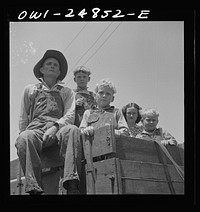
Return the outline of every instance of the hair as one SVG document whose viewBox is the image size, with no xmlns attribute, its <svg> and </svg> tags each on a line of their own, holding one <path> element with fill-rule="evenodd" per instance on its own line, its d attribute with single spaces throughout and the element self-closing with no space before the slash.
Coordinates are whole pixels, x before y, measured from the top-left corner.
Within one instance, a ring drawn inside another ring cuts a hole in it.
<svg viewBox="0 0 200 212">
<path fill-rule="evenodd" d="M 89 76 L 91 73 L 91 71 L 87 68 L 84 66 L 78 66 L 73 72 L 75 77 L 76 74 L 81 72 L 87 74 Z"/>
<path fill-rule="evenodd" d="M 132 107 L 138 110 L 137 111 L 138 116 L 135 122 L 135 123 L 139 123 L 141 119 L 140 111 L 142 108 L 138 105 L 136 103 L 130 102 L 132 103 L 129 103 L 122 108 L 122 112 L 126 121 L 127 121 L 127 117 L 126 116 L 127 110 L 128 108 L 132 108 Z"/>
<path fill-rule="evenodd" d="M 100 87 L 109 87 L 112 91 L 113 89 L 113 93 L 114 95 L 117 91 L 116 90 L 116 88 L 113 82 L 108 79 L 103 79 L 98 83 L 96 84 L 95 91 L 97 93 Z"/>
<path fill-rule="evenodd" d="M 140 110 L 141 119 L 143 120 L 144 119 L 149 115 L 157 116 L 158 118 L 159 114 L 158 111 L 154 108 L 148 108 L 146 109 L 145 109 L 141 111 Z"/>
</svg>

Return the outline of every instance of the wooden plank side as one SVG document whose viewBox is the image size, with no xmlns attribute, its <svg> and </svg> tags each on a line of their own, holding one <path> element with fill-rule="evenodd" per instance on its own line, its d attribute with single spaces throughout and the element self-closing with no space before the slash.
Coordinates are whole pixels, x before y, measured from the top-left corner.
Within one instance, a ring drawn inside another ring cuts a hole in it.
<svg viewBox="0 0 200 212">
<path fill-rule="evenodd" d="M 167 149 L 169 153 L 177 164 L 181 166 L 185 165 L 184 164 L 183 158 L 182 158 L 184 154 L 183 149 L 177 146 L 171 145 L 167 145 L 166 148 Z M 162 150 L 163 159 L 164 158 L 167 164 L 172 164 L 172 163 L 168 157 L 167 158 L 165 154 Z"/>
<path fill-rule="evenodd" d="M 184 183 L 173 183 L 173 186 L 175 190 L 177 196 L 178 195 L 184 195 L 185 193 L 185 188 Z"/>
<path fill-rule="evenodd" d="M 137 161 L 150 162 L 159 163 L 159 158 L 158 160 L 157 152 L 155 146 L 153 142 L 140 139 L 132 138 L 133 137 L 120 136 L 120 138 L 116 138 L 116 157 L 117 157 L 124 160 L 130 160 Z"/>
<path fill-rule="evenodd" d="M 121 171 L 121 175 L 122 177 L 126 177 L 142 179 L 150 179 L 161 180 L 166 181 L 166 178 L 164 170 L 162 165 L 158 163 L 140 162 L 136 161 L 124 160 L 120 160 Z"/>
<path fill-rule="evenodd" d="M 140 161 L 147 162 L 157 163 L 161 162 L 159 160 L 157 151 L 154 142 L 130 137 L 122 136 L 119 137 L 121 138 L 116 138 L 116 157 L 121 158 L 119 159 L 127 160 Z M 174 160 L 178 165 L 183 166 L 184 164 L 183 157 L 184 159 L 184 153 L 183 149 L 178 146 L 167 145 L 166 147 L 170 154 Z M 161 152 L 163 157 L 165 160 L 167 164 L 172 164 L 172 163 L 166 156 L 164 152 Z"/>
<path fill-rule="evenodd" d="M 158 163 L 142 162 L 126 160 L 120 160 L 121 173 L 122 183 L 122 193 L 127 194 L 127 193 L 138 194 L 171 194 L 167 180 L 164 169 L 164 165 Z M 183 194 L 184 190 L 184 183 L 182 179 L 175 169 L 173 165 L 167 165 L 171 178 L 175 191 L 176 192 L 174 193 Z"/>
<path fill-rule="evenodd" d="M 170 194 L 170 189 L 169 191 L 168 183 L 166 182 L 158 182 L 150 181 L 138 180 L 134 180 L 126 179 L 128 180 L 123 180 L 122 186 L 123 188 L 123 194 L 158 194 Z"/>
<path fill-rule="evenodd" d="M 117 176 L 116 165 L 116 161 L 115 157 L 110 159 L 99 161 L 94 163 L 94 166 L 96 170 L 97 176 L 96 182 L 95 184 L 96 194 L 118 194 L 119 190 L 118 187 Z"/>
<path fill-rule="evenodd" d="M 113 126 L 109 125 L 105 125 L 105 126 L 95 129 L 92 144 L 92 153 L 93 157 L 95 157 L 111 153 L 115 153 L 116 151 L 115 139 Z"/>
</svg>

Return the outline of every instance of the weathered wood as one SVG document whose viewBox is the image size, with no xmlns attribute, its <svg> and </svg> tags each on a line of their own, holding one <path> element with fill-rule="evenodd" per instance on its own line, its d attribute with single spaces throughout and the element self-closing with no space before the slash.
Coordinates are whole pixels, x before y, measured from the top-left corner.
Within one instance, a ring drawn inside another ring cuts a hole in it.
<svg viewBox="0 0 200 212">
<path fill-rule="evenodd" d="M 184 181 L 179 174 L 170 160 L 166 156 L 164 152 L 160 151 L 163 160 L 160 160 L 156 146 L 154 142 L 152 142 L 134 138 L 122 136 L 118 138 L 114 136 L 114 130 L 109 124 L 95 130 L 95 135 L 84 144 L 88 144 L 88 150 L 85 150 L 87 164 L 87 193 L 90 195 L 95 188 L 96 194 L 170 194 L 171 192 L 169 185 L 173 187 L 175 194 L 184 194 Z M 61 174 L 62 176 L 60 168 L 64 165 L 64 161 L 59 157 L 59 145 L 42 150 L 41 158 L 43 171 L 43 181 L 44 189 L 47 194 L 58 194 L 58 187 Z M 166 147 L 172 157 L 176 162 L 180 166 L 184 169 L 184 148 L 168 145 Z M 94 158 L 102 157 L 100 156 L 109 155 L 114 158 L 104 159 L 93 163 Z M 16 171 L 13 167 L 11 175 L 11 180 L 14 176 Z M 85 170 L 83 169 L 81 178 L 85 178 Z M 170 177 L 165 177 L 167 172 Z M 12 164 L 17 164 L 17 160 Z M 97 178 L 94 180 L 95 173 Z M 52 173 L 50 169 L 54 170 Z"/>
<path fill-rule="evenodd" d="M 118 171 L 116 168 L 116 158 L 112 158 L 110 159 L 99 161 L 94 163 L 94 166 L 97 172 L 97 178 L 95 183 L 96 193 L 97 194 L 116 194 L 120 193 L 119 186 Z"/>
<path fill-rule="evenodd" d="M 171 192 L 169 187 L 168 180 L 165 173 L 165 165 L 158 163 L 144 162 L 125 160 L 119 160 L 120 162 L 121 174 L 123 193 L 128 194 L 126 193 L 139 194 L 170 194 Z M 182 178 L 180 176 L 175 169 L 173 165 L 167 165 L 167 169 L 168 169 L 173 187 L 175 191 L 175 194 L 183 194 L 184 192 L 184 182 Z"/>
<path fill-rule="evenodd" d="M 95 170 L 93 165 L 92 148 L 92 138 L 89 136 L 85 136 L 83 133 L 82 135 L 83 145 L 85 154 L 84 155 L 87 162 L 86 165 L 87 187 L 87 194 L 95 194 L 96 192 L 95 186 L 96 176 Z"/>
<path fill-rule="evenodd" d="M 93 157 L 95 157 L 107 154 L 111 154 L 116 152 L 115 138 L 114 133 L 113 126 L 109 125 L 106 125 L 102 127 L 94 130 L 94 135 L 92 139 L 92 153 Z"/>
<path fill-rule="evenodd" d="M 154 142 L 140 139 L 137 139 L 132 137 L 120 136 L 120 138 L 116 138 L 116 157 L 121 159 L 128 160 L 139 161 L 156 163 L 160 163 L 158 156 L 157 150 L 155 145 Z M 185 151 L 181 148 L 177 146 L 167 145 L 166 147 L 169 152 L 178 165 L 183 166 L 184 164 L 183 160 L 182 160 L 184 152 L 182 151 Z M 164 152 L 161 152 L 162 155 L 167 164 L 172 164 L 172 163 L 166 156 Z"/>
<path fill-rule="evenodd" d="M 92 148 L 95 148 L 93 157 L 98 156 L 106 152 L 112 154 L 113 158 L 95 162 L 94 165 L 97 171 L 97 180 L 95 184 L 96 193 L 99 194 L 138 194 L 184 194 L 184 181 L 175 168 L 171 161 L 155 142 L 148 141 L 125 136 L 115 137 L 113 133 L 110 134 L 114 144 L 113 143 L 114 149 L 109 150 L 108 146 L 105 141 L 107 135 L 104 129 L 99 129 L 95 132 L 96 136 L 92 141 Z M 176 163 L 183 168 L 184 163 L 183 161 L 184 153 L 181 147 L 167 145 L 166 148 Z M 101 140 L 98 142 L 98 137 Z M 114 130 L 110 128 L 111 131 Z M 100 131 L 103 130 L 103 133 Z"/>
</svg>

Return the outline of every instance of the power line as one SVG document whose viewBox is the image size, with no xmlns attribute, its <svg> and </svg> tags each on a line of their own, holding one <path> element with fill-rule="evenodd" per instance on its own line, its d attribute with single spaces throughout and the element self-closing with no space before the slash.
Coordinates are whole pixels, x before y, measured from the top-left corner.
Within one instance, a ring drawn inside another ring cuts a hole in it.
<svg viewBox="0 0 200 212">
<path fill-rule="evenodd" d="M 66 51 L 73 42 L 79 35 L 87 25 L 89 23 L 87 22 L 81 29 L 77 34 L 68 45 L 63 51 L 64 53 Z"/>
<path fill-rule="evenodd" d="M 111 25 L 113 23 L 111 22 L 104 30 L 98 37 L 95 41 L 84 53 L 75 64 L 68 73 L 69 74 L 80 61 L 90 50 L 98 41 L 107 30 Z M 71 81 L 73 77 L 66 83 L 67 84 Z"/>
<path fill-rule="evenodd" d="M 97 49 L 88 59 L 83 65 L 84 65 L 95 55 L 98 51 L 105 43 L 112 35 L 120 25 L 122 23 L 121 21 L 118 25 L 110 34 L 99 47 L 98 49 L 97 47 Z"/>
</svg>

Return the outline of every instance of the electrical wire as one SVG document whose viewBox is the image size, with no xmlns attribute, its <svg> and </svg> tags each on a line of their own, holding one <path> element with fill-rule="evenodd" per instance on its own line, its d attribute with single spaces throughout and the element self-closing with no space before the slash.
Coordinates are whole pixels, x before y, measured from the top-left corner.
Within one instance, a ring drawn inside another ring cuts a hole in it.
<svg viewBox="0 0 200 212">
<path fill-rule="evenodd" d="M 111 25 L 113 23 L 111 22 L 104 30 L 98 37 L 95 41 L 84 53 L 75 64 L 68 73 L 68 74 L 71 73 L 71 72 L 80 61 L 90 50 L 98 41 L 108 29 Z M 71 81 L 73 77 L 66 83 L 67 84 Z"/>
<path fill-rule="evenodd" d="M 77 34 L 67 46 L 63 51 L 63 53 L 66 51 L 73 42 L 79 35 L 87 25 L 89 23 L 87 22 L 81 29 Z"/>
<path fill-rule="evenodd" d="M 99 47 L 99 48 L 96 49 L 96 50 L 88 59 L 83 65 L 84 65 L 94 56 L 105 43 L 112 35 L 117 29 L 120 25 L 122 22 L 120 22 L 117 26 L 110 34 Z"/>
<path fill-rule="evenodd" d="M 84 65 L 94 56 L 105 43 L 112 35 L 120 25 L 122 22 L 120 22 L 117 26 L 109 35 L 104 41 L 96 50 L 88 59 L 85 63 L 82 64 Z M 69 74 L 73 69 L 83 57 L 96 43 L 105 32 L 110 26 L 112 23 L 112 21 L 103 32 L 92 45 L 83 55 L 77 62 L 70 71 Z M 65 84 L 68 84 L 73 78 L 72 76 L 71 79 Z"/>
</svg>

